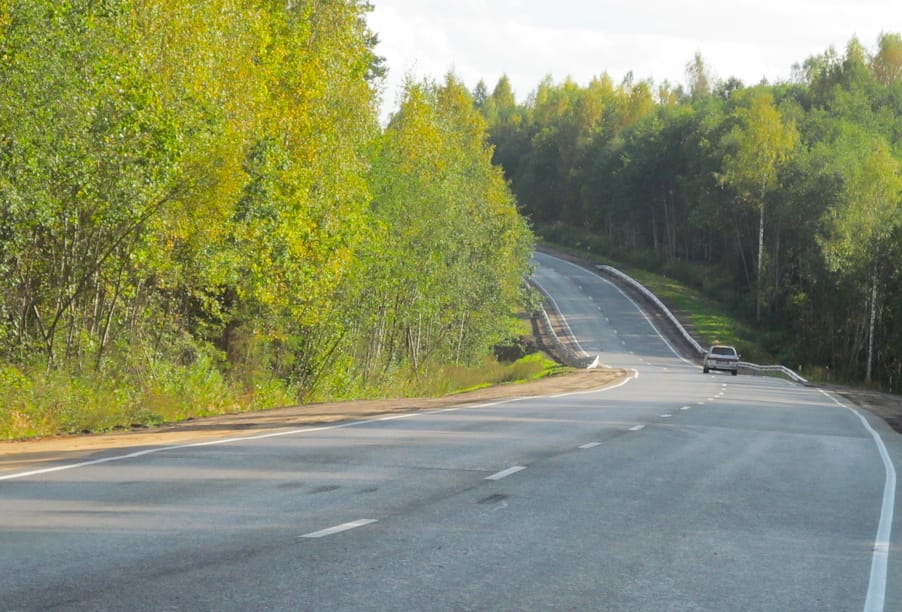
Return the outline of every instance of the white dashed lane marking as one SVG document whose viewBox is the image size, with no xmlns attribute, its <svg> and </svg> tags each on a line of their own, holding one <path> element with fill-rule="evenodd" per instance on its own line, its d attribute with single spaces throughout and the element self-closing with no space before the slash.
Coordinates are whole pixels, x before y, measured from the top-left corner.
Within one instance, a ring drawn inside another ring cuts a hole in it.
<svg viewBox="0 0 902 612">
<path fill-rule="evenodd" d="M 579 449 L 583 449 L 584 450 L 594 448 L 601 445 L 600 444 L 599 442 L 592 442 L 590 443 L 584 444 L 578 447 Z"/>
<path fill-rule="evenodd" d="M 506 469 L 486 477 L 485 480 L 499 480 L 518 472 L 527 469 L 523 466 L 513 466 Z"/>
<path fill-rule="evenodd" d="M 302 535 L 301 538 L 306 538 L 311 539 L 324 537 L 342 532 L 367 525 L 377 522 L 376 519 L 362 519 L 346 523 L 345 523 L 317 531 Z"/>
</svg>

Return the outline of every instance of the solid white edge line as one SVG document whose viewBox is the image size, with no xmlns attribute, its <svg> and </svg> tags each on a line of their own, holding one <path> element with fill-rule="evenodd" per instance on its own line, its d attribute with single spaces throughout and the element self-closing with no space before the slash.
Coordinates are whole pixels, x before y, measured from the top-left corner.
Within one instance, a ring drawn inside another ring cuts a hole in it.
<svg viewBox="0 0 902 612">
<path fill-rule="evenodd" d="M 32 476 L 45 474 L 136 458 L 168 451 L 215 446 L 237 442 L 250 441 L 323 431 L 338 429 L 374 422 L 372 419 L 365 421 L 355 421 L 326 426 L 315 426 L 244 437 L 235 437 L 178 445 L 163 446 L 120 455 L 115 455 L 98 459 L 10 474 L 0 476 L 0 481 L 10 480 Z"/>
<path fill-rule="evenodd" d="M 377 519 L 361 519 L 359 520 L 353 521 L 321 530 L 302 535 L 301 538 L 305 538 L 312 539 L 324 537 L 367 525 L 377 522 Z"/>
<path fill-rule="evenodd" d="M 889 548 L 891 544 L 891 533 L 895 501 L 896 477 L 896 471 L 882 438 L 862 414 L 858 410 L 839 401 L 832 395 L 821 389 L 817 390 L 827 397 L 834 403 L 857 416 L 876 444 L 884 466 L 885 478 L 880 517 L 875 538 L 867 595 L 864 607 L 865 612 L 879 612 L 884 610 L 887 575 L 888 557 Z"/>
<path fill-rule="evenodd" d="M 519 472 L 526 469 L 524 466 L 513 466 L 506 469 L 486 477 L 485 476 L 485 480 L 499 480 L 511 475 Z"/>
<path fill-rule="evenodd" d="M 639 374 L 638 370 L 632 368 L 625 371 L 632 373 L 616 384 L 599 388 L 580 391 L 575 391 L 548 396 L 549 398 L 554 399 L 570 396 L 604 392 L 621 387 L 633 380 L 639 378 Z"/>
</svg>

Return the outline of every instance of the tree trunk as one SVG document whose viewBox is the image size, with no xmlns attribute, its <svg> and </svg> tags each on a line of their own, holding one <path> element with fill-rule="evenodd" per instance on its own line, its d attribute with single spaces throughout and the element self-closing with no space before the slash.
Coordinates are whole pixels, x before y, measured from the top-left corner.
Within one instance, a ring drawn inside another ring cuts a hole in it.
<svg viewBox="0 0 902 612">
<path fill-rule="evenodd" d="M 774 284 L 774 294 L 779 295 L 781 288 L 780 249 L 781 245 L 780 236 L 782 227 L 779 221 L 775 224 L 772 240 L 774 241 L 773 258 Z"/>
<path fill-rule="evenodd" d="M 874 337 L 876 317 L 876 310 L 878 292 L 877 285 L 877 274 L 875 269 L 872 273 L 871 286 L 870 307 L 868 337 L 868 345 L 866 371 L 865 382 L 870 383 L 872 379 L 873 360 L 874 352 Z"/>
<path fill-rule="evenodd" d="M 665 225 L 666 253 L 668 258 L 672 259 L 673 255 L 672 234 L 672 221 L 671 212 L 668 204 L 667 191 L 662 189 L 662 199 Z"/>
<path fill-rule="evenodd" d="M 751 288 L 751 284 L 750 271 L 742 241 L 742 236 L 739 228 L 737 224 L 736 229 L 736 244 L 738 248 L 740 257 L 742 264 L 748 288 Z"/>
<path fill-rule="evenodd" d="M 764 228 L 765 212 L 764 203 L 762 198 L 759 211 L 758 253 L 757 262 L 756 289 L 756 319 L 760 324 L 761 318 L 761 300 L 762 276 L 763 260 Z"/>
</svg>

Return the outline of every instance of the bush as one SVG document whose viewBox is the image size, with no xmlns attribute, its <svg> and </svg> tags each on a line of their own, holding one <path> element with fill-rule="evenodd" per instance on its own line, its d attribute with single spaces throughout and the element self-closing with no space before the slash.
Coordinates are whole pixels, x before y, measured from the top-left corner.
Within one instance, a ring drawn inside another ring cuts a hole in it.
<svg viewBox="0 0 902 612">
<path fill-rule="evenodd" d="M 535 340 L 530 337 L 521 335 L 507 340 L 494 346 L 493 350 L 496 360 L 503 363 L 511 364 L 531 354 L 535 353 L 538 349 Z"/>
</svg>

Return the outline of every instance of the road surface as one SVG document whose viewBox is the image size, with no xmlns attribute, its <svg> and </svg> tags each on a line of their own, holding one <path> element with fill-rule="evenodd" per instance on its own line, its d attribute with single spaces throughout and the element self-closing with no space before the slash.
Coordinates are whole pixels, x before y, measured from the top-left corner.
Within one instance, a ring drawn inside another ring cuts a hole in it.
<svg viewBox="0 0 902 612">
<path fill-rule="evenodd" d="M 538 253 L 535 279 L 553 296 L 582 348 L 606 364 L 630 370 L 631 378 L 599 391 L 408 413 L 314 427 L 272 430 L 203 443 L 127 449 L 72 463 L 49 464 L 0 475 L 0 610 L 558 610 L 889 610 L 902 608 L 899 550 L 894 544 L 895 468 L 902 456 L 901 438 L 880 421 L 850 409 L 817 390 L 774 379 L 701 373 L 700 367 L 678 356 L 631 301 L 614 286 L 580 267 Z"/>
</svg>

